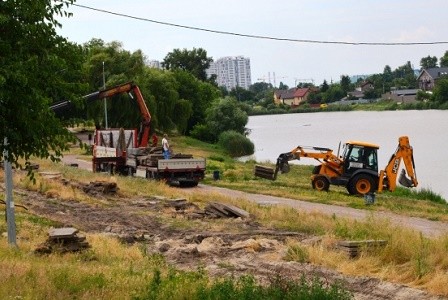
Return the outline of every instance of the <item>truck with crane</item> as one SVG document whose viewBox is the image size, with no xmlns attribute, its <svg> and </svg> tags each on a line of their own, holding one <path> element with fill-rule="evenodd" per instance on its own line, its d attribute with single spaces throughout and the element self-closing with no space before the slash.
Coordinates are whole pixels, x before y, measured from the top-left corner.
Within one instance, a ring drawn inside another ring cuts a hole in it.
<svg viewBox="0 0 448 300">
<path fill-rule="evenodd" d="M 204 158 L 194 158 L 188 154 L 172 154 L 172 159 L 164 159 L 161 153 L 161 148 L 156 145 L 150 145 L 151 121 L 151 115 L 140 90 L 138 86 L 131 82 L 126 83 L 92 93 L 84 96 L 83 99 L 88 103 L 94 101 L 112 97 L 122 94 L 127 94 L 136 101 L 141 115 L 140 129 L 108 128 L 102 129 L 98 128 L 94 131 L 92 150 L 92 172 L 105 172 L 122 174 L 153 179 L 163 180 L 171 185 L 188 186 L 194 186 L 205 177 L 206 162 Z M 70 104 L 66 101 L 53 106 L 52 109 L 55 111 Z"/>
<path fill-rule="evenodd" d="M 321 147 L 314 147 L 298 146 L 289 152 L 280 154 L 276 164 L 275 169 L 258 165 L 255 166 L 255 176 L 256 176 L 276 181 L 278 172 L 284 173 L 288 173 L 290 169 L 288 162 L 292 160 L 304 158 L 311 158 L 317 160 L 320 164 L 314 167 L 311 177 L 311 182 L 312 188 L 321 191 L 328 191 L 331 185 L 344 186 L 351 195 L 364 195 L 387 190 L 392 192 L 396 189 L 397 183 L 397 177 L 400 169 L 400 165 L 403 160 L 405 168 L 401 170 L 398 182 L 405 187 L 417 187 L 418 183 L 416 175 L 415 166 L 413 155 L 413 149 L 410 145 L 408 136 L 401 136 L 398 140 L 398 145 L 396 150 L 390 159 L 386 167 L 378 172 L 378 160 L 377 151 L 380 146 L 372 143 L 357 141 L 349 141 L 345 143 L 344 151 L 342 155 L 334 154 L 332 149 Z"/>
</svg>

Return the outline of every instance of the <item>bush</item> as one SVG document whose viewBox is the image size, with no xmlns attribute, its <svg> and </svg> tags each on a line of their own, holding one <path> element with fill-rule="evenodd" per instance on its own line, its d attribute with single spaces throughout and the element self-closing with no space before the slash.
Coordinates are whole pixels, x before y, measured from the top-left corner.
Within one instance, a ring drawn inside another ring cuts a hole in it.
<svg viewBox="0 0 448 300">
<path fill-rule="evenodd" d="M 229 130 L 231 131 L 226 131 L 222 132 L 219 136 L 218 144 L 222 147 L 233 157 L 243 156 L 246 155 L 250 155 L 254 153 L 254 145 L 247 137 L 242 134 L 235 131 Z"/>
</svg>

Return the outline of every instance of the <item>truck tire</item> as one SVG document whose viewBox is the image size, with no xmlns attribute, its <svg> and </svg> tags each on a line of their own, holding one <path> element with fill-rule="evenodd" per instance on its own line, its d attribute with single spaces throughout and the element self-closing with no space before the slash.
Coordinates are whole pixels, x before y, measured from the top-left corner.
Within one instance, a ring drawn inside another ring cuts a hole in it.
<svg viewBox="0 0 448 300">
<path fill-rule="evenodd" d="M 348 184 L 347 187 L 348 192 L 352 195 L 363 195 L 375 192 L 377 184 L 376 183 L 375 185 L 376 181 L 371 175 L 365 174 L 358 174 L 351 179 Z"/>
<path fill-rule="evenodd" d="M 330 184 L 327 178 L 323 176 L 316 176 L 316 177 L 312 179 L 312 188 L 317 190 L 320 191 L 328 191 L 329 189 Z"/>
</svg>

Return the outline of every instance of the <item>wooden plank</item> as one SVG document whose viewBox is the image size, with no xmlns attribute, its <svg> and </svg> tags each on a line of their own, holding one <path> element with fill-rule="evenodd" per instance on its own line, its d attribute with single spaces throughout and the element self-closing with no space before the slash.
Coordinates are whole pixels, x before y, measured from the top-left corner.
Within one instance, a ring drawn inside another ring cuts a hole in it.
<svg viewBox="0 0 448 300">
<path fill-rule="evenodd" d="M 73 238 L 76 234 L 79 231 L 75 228 L 69 227 L 65 228 L 58 228 L 50 229 L 49 232 L 49 238 L 52 239 L 71 238 Z"/>
<path fill-rule="evenodd" d="M 245 218 L 249 218 L 250 216 L 250 214 L 246 211 L 242 209 L 232 205 L 226 204 L 224 204 L 225 210 L 230 211 L 230 212 L 238 217 Z"/>
</svg>

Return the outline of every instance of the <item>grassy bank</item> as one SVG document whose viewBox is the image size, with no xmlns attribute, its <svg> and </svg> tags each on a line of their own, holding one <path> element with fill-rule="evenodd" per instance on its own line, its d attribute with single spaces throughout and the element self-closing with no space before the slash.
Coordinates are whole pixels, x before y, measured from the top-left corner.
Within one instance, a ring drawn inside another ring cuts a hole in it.
<svg viewBox="0 0 448 300">
<path fill-rule="evenodd" d="M 0 297 L 4 299 L 11 298 L 34 299 L 197 299 L 244 299 L 245 295 L 259 295 L 258 299 L 275 298 L 271 295 L 291 296 L 288 292 L 301 290 L 304 294 L 311 289 L 315 283 L 290 282 L 285 279 L 274 281 L 269 285 L 260 286 L 250 278 L 210 278 L 204 269 L 181 271 L 166 263 L 162 256 L 149 253 L 143 243 L 123 244 L 113 237 L 97 234 L 88 234 L 87 239 L 92 247 L 88 252 L 76 254 L 35 255 L 33 251 L 46 237 L 48 228 L 58 225 L 48 219 L 36 216 L 17 207 L 18 249 L 9 248 L 4 237 L 0 241 Z M 158 182 L 147 181 L 143 179 L 97 174 L 44 161 L 37 161 L 44 170 L 58 171 L 69 181 L 86 182 L 100 180 L 116 182 L 123 197 L 161 195 L 171 198 L 185 197 L 203 207 L 208 201 L 221 201 L 236 205 L 250 212 L 258 223 L 269 229 L 292 231 L 308 234 L 315 242 L 303 243 L 289 240 L 285 260 L 328 267 L 348 275 L 363 275 L 408 285 L 427 290 L 433 294 L 448 296 L 448 236 L 430 239 L 408 229 L 398 227 L 384 220 L 372 217 L 365 222 L 355 221 L 313 213 L 304 213 L 291 208 L 276 206 L 262 206 L 239 199 L 232 199 L 218 194 L 187 193 L 181 189 L 175 189 Z M 409 194 L 400 191 L 378 195 L 374 205 L 366 206 L 362 198 L 349 196 L 343 188 L 333 188 L 327 193 L 320 193 L 311 189 L 309 178 L 311 167 L 303 166 L 293 166 L 290 173 L 282 175 L 274 182 L 253 177 L 254 162 L 237 162 L 230 158 L 219 148 L 184 137 L 172 137 L 172 144 L 175 152 L 189 153 L 207 158 L 207 173 L 206 183 L 257 193 L 261 193 L 309 201 L 361 208 L 368 210 L 388 210 L 408 215 L 415 215 L 433 219 L 446 220 L 447 205 L 429 199 L 431 194 Z M 35 185 L 21 173 L 17 172 L 14 179 L 15 186 L 34 190 L 51 197 L 52 201 L 76 201 L 106 205 L 89 196 L 59 182 L 37 176 Z M 239 232 L 238 224 L 226 223 L 216 219 L 202 222 L 157 215 L 158 220 L 169 229 L 190 229 L 216 231 Z M 381 239 L 388 241 L 385 247 L 362 252 L 358 259 L 350 259 L 336 248 L 337 240 L 362 240 Z M 318 290 L 333 299 L 346 299 L 348 294 L 338 287 L 330 287 L 317 283 Z M 221 179 L 215 182 L 212 175 L 215 170 L 220 170 Z M 21 203 L 23 195 L 17 192 L 14 196 L 17 204 Z M 1 222 L 0 232 L 6 232 L 6 224 Z M 288 289 L 278 290 L 279 286 L 292 286 Z M 5 219 L 2 211 L 0 218 Z"/>
</svg>

